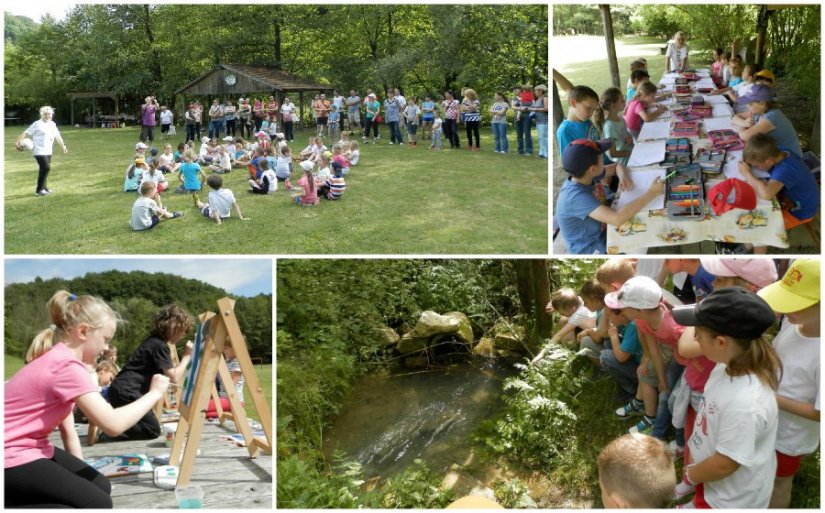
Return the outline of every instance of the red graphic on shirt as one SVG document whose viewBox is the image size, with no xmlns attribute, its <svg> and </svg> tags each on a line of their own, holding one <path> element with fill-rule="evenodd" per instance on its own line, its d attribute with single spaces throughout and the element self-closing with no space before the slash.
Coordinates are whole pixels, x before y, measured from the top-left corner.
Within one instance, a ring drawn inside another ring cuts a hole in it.
<svg viewBox="0 0 825 513">
<path fill-rule="evenodd" d="M 708 436 L 707 423 L 707 419 L 705 415 L 705 411 L 703 407 L 700 411 L 699 416 L 697 416 L 696 425 L 700 427 L 701 431 L 704 436 Z"/>
</svg>

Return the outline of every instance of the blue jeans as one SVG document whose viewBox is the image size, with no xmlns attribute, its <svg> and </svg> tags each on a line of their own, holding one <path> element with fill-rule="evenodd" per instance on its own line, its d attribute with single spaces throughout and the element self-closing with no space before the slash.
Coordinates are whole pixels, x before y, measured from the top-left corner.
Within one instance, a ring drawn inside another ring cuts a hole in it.
<svg viewBox="0 0 825 513">
<path fill-rule="evenodd" d="M 400 130 L 398 121 L 388 121 L 387 124 L 390 131 L 390 135 L 391 141 L 389 142 L 397 143 L 401 144 L 403 141 Z"/>
<path fill-rule="evenodd" d="M 505 153 L 509 151 L 507 136 L 507 123 L 491 123 L 492 128 L 495 142 L 495 151 L 501 151 Z"/>
<path fill-rule="evenodd" d="M 219 137 L 221 130 L 221 126 L 223 122 L 222 120 L 210 120 L 208 127 L 208 137 L 211 139 L 215 139 Z"/>
<path fill-rule="evenodd" d="M 668 404 L 669 393 L 660 391 L 656 415 L 651 435 L 657 438 L 664 440 L 671 420 L 671 413 Z M 668 387 L 671 391 L 677 386 L 685 367 L 679 364 L 674 356 L 665 368 L 665 379 Z"/>
<path fill-rule="evenodd" d="M 545 124 L 537 124 L 536 126 L 538 135 L 539 151 L 539 156 L 541 157 L 548 158 L 548 124 L 544 123 Z"/>
<path fill-rule="evenodd" d="M 532 154 L 533 150 L 533 145 L 531 135 L 532 120 L 529 116 L 527 112 L 521 112 L 521 119 L 515 123 L 518 148 L 518 154 Z"/>
<path fill-rule="evenodd" d="M 632 358 L 628 358 L 625 362 L 618 362 L 611 348 L 600 352 L 600 361 L 602 370 L 604 371 L 615 380 L 623 394 L 634 398 L 638 387 L 638 378 L 637 373 L 638 363 L 635 363 Z"/>
</svg>

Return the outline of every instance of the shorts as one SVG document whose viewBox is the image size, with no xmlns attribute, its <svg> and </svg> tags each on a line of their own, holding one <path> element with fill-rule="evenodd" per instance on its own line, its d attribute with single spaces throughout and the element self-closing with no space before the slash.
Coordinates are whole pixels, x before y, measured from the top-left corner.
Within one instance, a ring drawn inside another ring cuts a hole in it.
<svg viewBox="0 0 825 513">
<path fill-rule="evenodd" d="M 792 456 L 787 455 L 776 450 L 777 464 L 776 477 L 791 477 L 795 476 L 799 469 L 804 455 Z"/>
<path fill-rule="evenodd" d="M 160 222 L 159 217 L 155 214 L 153 214 L 151 220 L 151 225 L 146 229 L 150 229 L 156 226 Z"/>
<path fill-rule="evenodd" d="M 207 205 L 202 208 L 201 213 L 202 213 L 204 217 L 211 218 L 211 210 L 209 206 Z"/>
<path fill-rule="evenodd" d="M 349 119 L 351 123 L 360 123 L 360 111 L 351 111 L 349 112 L 348 113 L 348 119 Z"/>
<path fill-rule="evenodd" d="M 803 220 L 801 220 L 792 215 L 789 211 L 783 208 L 781 211 L 783 218 L 786 231 L 810 222 L 814 219 L 810 218 Z"/>
<path fill-rule="evenodd" d="M 434 121 L 434 117 L 422 117 L 422 123 L 431 123 Z"/>
<path fill-rule="evenodd" d="M 640 383 L 645 383 L 657 389 L 659 385 L 659 380 L 657 376 L 653 360 L 652 358 L 648 360 L 647 369 L 647 374 L 643 376 L 639 376 Z M 659 348 L 665 370 L 672 357 L 672 353 L 660 345 Z"/>
<path fill-rule="evenodd" d="M 326 126 L 328 123 L 328 117 L 320 117 L 316 118 L 316 126 Z"/>
</svg>

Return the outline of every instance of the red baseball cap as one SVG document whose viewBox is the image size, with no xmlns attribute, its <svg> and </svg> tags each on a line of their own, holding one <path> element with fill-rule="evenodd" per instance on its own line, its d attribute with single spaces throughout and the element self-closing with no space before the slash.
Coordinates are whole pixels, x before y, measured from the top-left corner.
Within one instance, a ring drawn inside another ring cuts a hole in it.
<svg viewBox="0 0 825 513">
<path fill-rule="evenodd" d="M 741 208 L 747 210 L 751 210 L 755 208 L 757 203 L 756 193 L 752 187 L 744 181 L 732 178 L 723 181 L 711 188 L 708 192 L 708 198 L 710 206 L 715 214 L 719 215 L 735 208 Z"/>
</svg>

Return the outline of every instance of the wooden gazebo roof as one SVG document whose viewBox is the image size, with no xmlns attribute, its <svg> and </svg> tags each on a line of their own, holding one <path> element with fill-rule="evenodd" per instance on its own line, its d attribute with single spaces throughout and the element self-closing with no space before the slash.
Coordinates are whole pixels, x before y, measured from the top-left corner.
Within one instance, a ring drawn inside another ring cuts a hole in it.
<svg viewBox="0 0 825 513">
<path fill-rule="evenodd" d="M 259 92 L 318 91 L 331 91 L 334 87 L 311 80 L 271 67 L 222 64 L 218 64 L 215 68 L 203 74 L 175 91 L 175 94 L 194 95 L 225 95 L 246 94 Z M 235 82 L 232 86 L 226 83 L 226 77 L 231 75 L 235 76 Z"/>
</svg>

